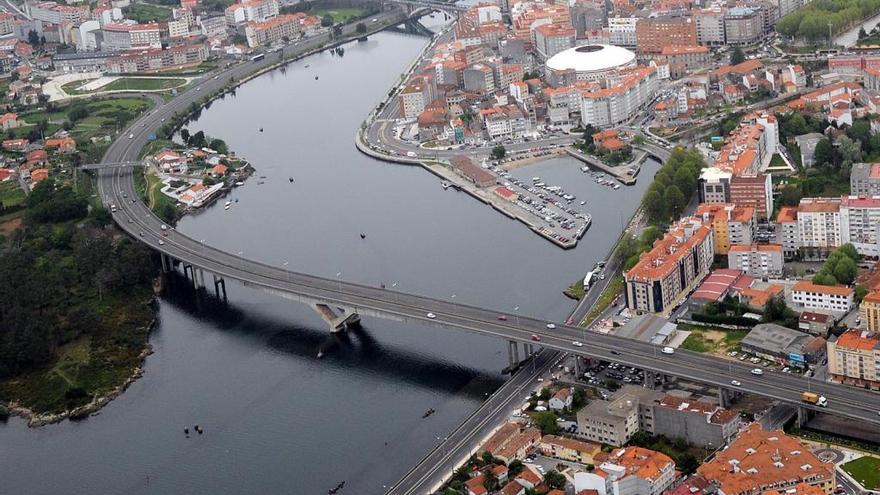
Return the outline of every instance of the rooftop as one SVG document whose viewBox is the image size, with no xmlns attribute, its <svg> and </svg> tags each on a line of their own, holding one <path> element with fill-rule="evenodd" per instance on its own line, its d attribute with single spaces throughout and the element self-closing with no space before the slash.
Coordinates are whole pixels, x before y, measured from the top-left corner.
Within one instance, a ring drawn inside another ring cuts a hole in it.
<svg viewBox="0 0 880 495">
<path fill-rule="evenodd" d="M 577 72 L 592 72 L 608 70 L 635 62 L 635 53 L 627 49 L 611 45 L 598 45 L 585 45 L 565 50 L 551 57 L 546 64 L 549 69 L 558 71 L 573 70 Z"/>
</svg>

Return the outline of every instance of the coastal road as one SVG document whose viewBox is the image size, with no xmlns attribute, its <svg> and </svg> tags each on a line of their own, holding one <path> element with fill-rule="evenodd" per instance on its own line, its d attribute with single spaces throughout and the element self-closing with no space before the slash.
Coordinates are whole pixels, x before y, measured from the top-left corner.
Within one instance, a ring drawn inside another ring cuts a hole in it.
<svg viewBox="0 0 880 495">
<path fill-rule="evenodd" d="M 488 400 L 447 437 L 394 486 L 388 488 L 387 495 L 408 495 L 429 493 L 443 483 L 457 467 L 476 451 L 487 436 L 507 419 L 515 409 L 525 402 L 536 385 L 538 377 L 545 375 L 560 358 L 560 353 L 543 350 L 536 355 L 534 361 L 528 362 L 510 379 L 490 396 Z"/>
</svg>

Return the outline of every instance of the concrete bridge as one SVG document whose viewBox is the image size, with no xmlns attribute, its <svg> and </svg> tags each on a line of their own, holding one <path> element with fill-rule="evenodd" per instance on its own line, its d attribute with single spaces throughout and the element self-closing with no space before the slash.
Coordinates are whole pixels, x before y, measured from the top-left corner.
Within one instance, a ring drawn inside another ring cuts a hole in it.
<svg viewBox="0 0 880 495">
<path fill-rule="evenodd" d="M 434 10 L 440 10 L 452 13 L 459 13 L 467 11 L 469 7 L 458 5 L 452 2 L 446 2 L 439 0 L 385 0 L 389 3 L 404 5 L 413 8 L 428 8 Z"/>
</svg>

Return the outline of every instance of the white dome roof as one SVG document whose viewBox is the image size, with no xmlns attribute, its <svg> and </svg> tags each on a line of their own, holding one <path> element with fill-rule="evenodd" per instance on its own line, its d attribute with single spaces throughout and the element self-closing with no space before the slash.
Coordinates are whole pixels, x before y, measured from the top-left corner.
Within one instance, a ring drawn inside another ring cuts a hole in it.
<svg viewBox="0 0 880 495">
<path fill-rule="evenodd" d="M 578 72 L 590 72 L 607 70 L 632 63 L 635 59 L 635 54 L 631 51 L 624 48 L 611 45 L 594 44 L 581 46 L 565 50 L 553 56 L 545 63 L 549 69 L 558 71 L 572 69 Z"/>
</svg>

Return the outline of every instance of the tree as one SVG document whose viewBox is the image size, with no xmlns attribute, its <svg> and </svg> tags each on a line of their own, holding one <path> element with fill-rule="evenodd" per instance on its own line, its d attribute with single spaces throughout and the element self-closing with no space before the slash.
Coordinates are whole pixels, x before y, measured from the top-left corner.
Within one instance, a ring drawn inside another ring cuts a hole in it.
<svg viewBox="0 0 880 495">
<path fill-rule="evenodd" d="M 680 191 L 689 193 L 695 189 L 696 185 L 696 178 L 688 167 L 682 166 L 676 171 L 673 183 L 678 187 Z"/>
<path fill-rule="evenodd" d="M 359 22 L 358 24 L 357 22 L 356 29 L 355 27 L 357 33 L 362 34 L 367 32 L 367 26 L 363 22 Z"/>
<path fill-rule="evenodd" d="M 210 143 L 209 147 L 215 151 L 220 154 L 224 154 L 225 155 L 229 153 L 228 147 L 226 143 L 221 139 L 213 139 Z"/>
<path fill-rule="evenodd" d="M 549 434 L 554 435 L 559 433 L 560 429 L 559 425 L 557 421 L 557 417 L 553 412 L 547 411 L 533 413 L 532 418 L 536 426 L 540 429 L 542 434 L 545 435 Z"/>
<path fill-rule="evenodd" d="M 661 194 L 656 190 L 658 189 L 651 187 L 645 194 L 643 201 L 644 208 L 650 222 L 655 223 L 665 219 L 667 217 L 666 212 L 666 205 Z"/>
<path fill-rule="evenodd" d="M 332 16 L 328 14 L 324 15 L 321 19 L 321 26 L 324 27 L 329 27 L 334 25 L 334 20 Z"/>
<path fill-rule="evenodd" d="M 39 44 L 40 40 L 39 34 L 34 30 L 30 30 L 28 33 L 28 43 L 34 47 L 36 48 Z"/>
<path fill-rule="evenodd" d="M 648 247 L 652 246 L 656 240 L 660 239 L 664 236 L 664 232 L 660 228 L 656 226 L 647 226 L 640 236 L 640 241 L 644 247 Z"/>
<path fill-rule="evenodd" d="M 544 476 L 544 482 L 552 489 L 561 489 L 565 488 L 566 482 L 565 476 L 554 470 L 552 470 L 547 472 Z"/>
<path fill-rule="evenodd" d="M 497 145 L 492 149 L 491 153 L 491 157 L 496 160 L 500 160 L 506 156 L 506 148 L 502 145 Z"/>
<path fill-rule="evenodd" d="M 764 307 L 763 316 L 762 320 L 765 322 L 772 322 L 777 321 L 783 318 L 788 307 L 784 299 L 780 296 L 776 296 L 769 298 Z"/>
<path fill-rule="evenodd" d="M 854 261 L 857 261 L 861 258 L 853 244 L 849 243 L 845 243 L 836 250 Z"/>
<path fill-rule="evenodd" d="M 663 199 L 670 213 L 673 218 L 678 218 L 683 211 L 686 204 L 686 199 L 684 195 L 678 187 L 672 184 L 671 186 L 667 187 L 664 193 Z"/>
<path fill-rule="evenodd" d="M 524 464 L 519 459 L 515 459 L 508 464 L 508 477 L 513 478 L 517 475 L 522 472 L 524 468 Z"/>
<path fill-rule="evenodd" d="M 814 164 L 828 166 L 834 163 L 834 152 L 832 142 L 827 138 L 822 138 L 816 145 L 814 152 Z"/>
<path fill-rule="evenodd" d="M 741 47 L 735 47 L 731 53 L 730 58 L 730 65 L 736 65 L 742 63 L 747 59 Z"/>
<path fill-rule="evenodd" d="M 848 257 L 844 257 L 838 261 L 834 268 L 833 275 L 838 282 L 849 285 L 854 281 L 857 273 L 857 267 L 855 262 Z"/>
<path fill-rule="evenodd" d="M 781 189 L 780 196 L 780 202 L 785 206 L 797 206 L 802 198 L 802 193 L 800 188 L 796 185 L 788 184 Z"/>
<path fill-rule="evenodd" d="M 837 141 L 837 150 L 841 161 L 840 165 L 847 162 L 850 166 L 855 163 L 861 160 L 862 156 L 862 149 L 860 141 L 854 140 L 847 136 L 841 136 Z"/>
<path fill-rule="evenodd" d="M 497 477 L 494 472 L 490 469 L 485 471 L 483 485 L 489 492 L 493 492 L 499 488 L 499 482 Z"/>
<path fill-rule="evenodd" d="M 847 136 L 852 139 L 861 143 L 861 149 L 870 149 L 870 142 L 871 134 L 870 123 L 863 119 L 859 119 L 854 121 L 847 131 Z"/>
<path fill-rule="evenodd" d="M 207 144 L 204 132 L 200 130 L 191 136 L 189 143 L 190 146 L 197 148 L 205 147 Z"/>
<path fill-rule="evenodd" d="M 180 131 L 180 136 L 185 145 L 188 145 L 191 136 L 187 128 L 182 128 Z"/>
<path fill-rule="evenodd" d="M 697 459 L 689 452 L 682 453 L 684 454 L 679 455 L 676 461 L 676 465 L 680 471 L 686 474 L 691 474 L 695 472 L 700 465 Z"/>
</svg>

